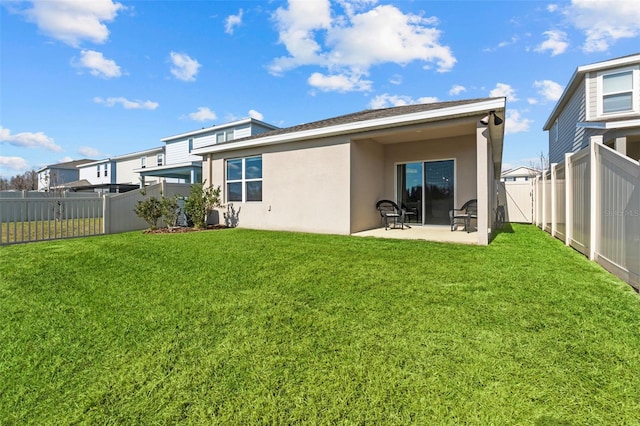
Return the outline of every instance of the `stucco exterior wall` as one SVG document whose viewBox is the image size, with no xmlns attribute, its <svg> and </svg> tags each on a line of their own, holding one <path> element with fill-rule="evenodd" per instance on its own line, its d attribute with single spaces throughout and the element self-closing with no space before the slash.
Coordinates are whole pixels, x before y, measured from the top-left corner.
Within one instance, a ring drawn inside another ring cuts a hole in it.
<svg viewBox="0 0 640 426">
<path fill-rule="evenodd" d="M 373 140 L 360 140 L 351 142 L 351 192 L 350 196 L 351 202 L 351 233 L 379 227 L 382 219 L 374 206 L 377 201 L 384 198 L 384 149 L 382 145 Z"/>
<path fill-rule="evenodd" d="M 395 199 L 396 185 L 396 164 L 401 163 L 455 159 L 455 204 L 457 208 L 469 199 L 477 198 L 476 189 L 476 142 L 475 135 L 470 135 L 443 139 L 384 145 L 384 198 Z"/>
<path fill-rule="evenodd" d="M 340 234 L 348 235 L 350 231 L 350 146 L 348 137 L 341 137 L 263 147 L 259 149 L 249 149 L 212 155 L 212 171 L 209 170 L 208 162 L 204 160 L 203 177 L 211 176 L 213 186 L 220 185 L 225 203 L 225 159 L 262 155 L 263 179 L 262 202 L 233 202 L 233 209 L 237 216 L 237 226 L 249 228 Z M 220 222 L 225 223 L 223 214 L 228 209 L 219 209 Z"/>
</svg>

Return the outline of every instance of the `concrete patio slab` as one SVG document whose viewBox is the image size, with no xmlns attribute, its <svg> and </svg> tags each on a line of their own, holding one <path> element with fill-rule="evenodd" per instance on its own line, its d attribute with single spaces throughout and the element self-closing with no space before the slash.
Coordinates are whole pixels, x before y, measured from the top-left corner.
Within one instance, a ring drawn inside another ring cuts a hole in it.
<svg viewBox="0 0 640 426">
<path fill-rule="evenodd" d="M 449 226 L 420 226 L 412 225 L 411 228 L 397 229 L 391 229 L 385 230 L 384 227 L 358 232 L 350 235 L 361 237 L 387 238 L 392 239 L 409 239 L 442 242 L 465 244 L 477 244 L 478 236 L 477 232 L 472 232 L 468 233 L 462 230 L 451 231 Z"/>
</svg>

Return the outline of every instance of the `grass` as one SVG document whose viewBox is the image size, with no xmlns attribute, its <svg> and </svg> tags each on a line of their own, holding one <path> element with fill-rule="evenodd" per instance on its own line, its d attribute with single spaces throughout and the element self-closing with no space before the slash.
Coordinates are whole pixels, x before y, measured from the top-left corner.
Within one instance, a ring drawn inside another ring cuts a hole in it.
<svg viewBox="0 0 640 426">
<path fill-rule="evenodd" d="M 70 219 L 37 221 L 15 222 L 0 222 L 0 244 L 5 244 L 19 242 L 39 241 L 53 239 L 93 235 L 102 234 L 102 218 L 85 218 L 83 219 Z"/>
<path fill-rule="evenodd" d="M 612 275 L 534 227 L 515 225 L 499 235 L 489 247 L 244 230 L 238 229 L 168 235 L 133 233 L 0 247 L 0 424 L 173 424 L 178 422 L 216 424 L 640 424 L 640 296 Z"/>
</svg>

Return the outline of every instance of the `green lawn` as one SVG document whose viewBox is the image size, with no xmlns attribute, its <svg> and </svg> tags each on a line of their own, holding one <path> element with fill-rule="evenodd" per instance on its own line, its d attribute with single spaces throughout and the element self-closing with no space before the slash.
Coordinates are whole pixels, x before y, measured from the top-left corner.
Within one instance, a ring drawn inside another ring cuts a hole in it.
<svg viewBox="0 0 640 426">
<path fill-rule="evenodd" d="M 640 296 L 627 285 L 533 226 L 507 227 L 489 247 L 231 229 L 183 234 L 151 234 L 133 233 L 0 247 L 0 424 L 285 424 L 514 424 L 551 425 L 640 424 Z"/>
</svg>

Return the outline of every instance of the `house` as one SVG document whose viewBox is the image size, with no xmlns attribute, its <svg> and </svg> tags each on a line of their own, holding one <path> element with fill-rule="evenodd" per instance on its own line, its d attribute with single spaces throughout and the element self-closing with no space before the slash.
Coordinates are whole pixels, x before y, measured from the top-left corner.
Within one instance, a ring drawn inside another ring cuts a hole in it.
<svg viewBox="0 0 640 426">
<path fill-rule="evenodd" d="M 527 181 L 531 180 L 541 172 L 536 169 L 529 167 L 522 166 L 511 169 L 505 171 L 501 173 L 501 182 L 514 182 Z"/>
<path fill-rule="evenodd" d="M 563 162 L 565 153 L 577 152 L 588 145 L 592 136 L 601 136 L 604 144 L 635 160 L 640 159 L 640 53 L 583 66 L 577 68 L 544 126 L 544 130 L 549 132 L 549 158 L 551 163 Z"/>
<path fill-rule="evenodd" d="M 164 165 L 164 146 L 159 147 L 91 162 L 78 166 L 80 182 L 72 184 L 73 189 L 77 191 L 89 191 L 113 193 L 118 193 L 125 192 L 136 189 L 140 187 L 140 175 L 135 170 L 148 163 L 159 166 Z M 152 179 L 147 181 L 147 184 L 159 183 L 160 179 Z"/>
<path fill-rule="evenodd" d="M 92 162 L 96 160 L 88 159 L 83 159 L 72 161 L 48 165 L 38 170 L 37 169 L 38 179 L 38 191 L 43 191 L 47 192 L 66 183 L 74 182 L 79 180 L 79 171 L 77 167 L 78 166 Z"/>
<path fill-rule="evenodd" d="M 165 162 L 161 163 L 159 159 L 156 164 L 142 163 L 134 171 L 140 175 L 143 185 L 150 178 L 172 179 L 179 183 L 194 183 L 202 181 L 202 158 L 192 152 L 207 145 L 222 143 L 237 139 L 254 136 L 277 128 L 277 127 L 253 118 L 246 118 L 232 122 L 175 135 L 161 139 L 165 144 Z"/>
<path fill-rule="evenodd" d="M 417 210 L 417 220 L 420 225 L 449 226 L 449 210 L 471 199 L 478 199 L 477 244 L 488 244 L 492 232 L 497 182 L 500 176 L 506 103 L 505 97 L 468 100 L 412 105 L 364 111 L 268 132 L 194 149 L 192 153 L 203 157 L 203 179 L 222 188 L 223 202 L 227 203 L 226 218 L 241 227 L 339 234 L 349 234 L 380 227 L 381 219 L 375 205 L 379 199 L 392 199 Z"/>
</svg>

